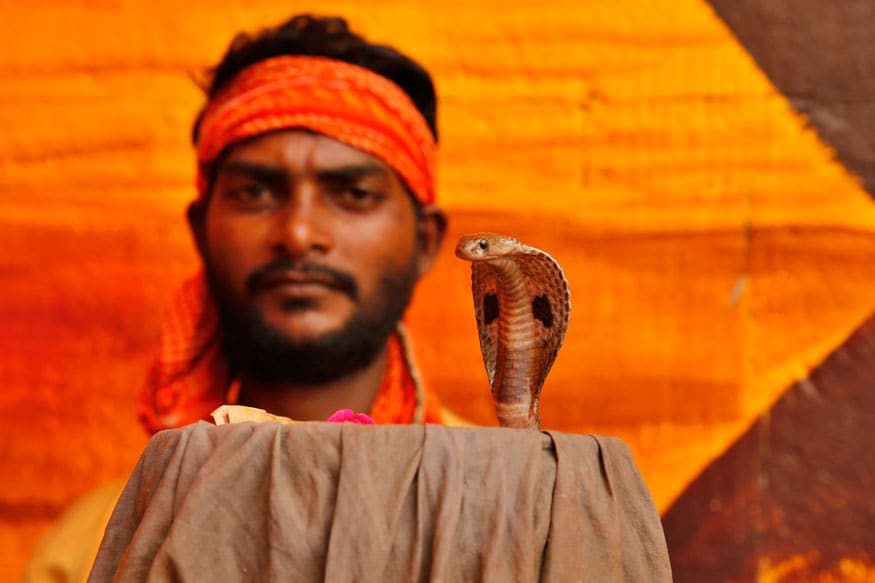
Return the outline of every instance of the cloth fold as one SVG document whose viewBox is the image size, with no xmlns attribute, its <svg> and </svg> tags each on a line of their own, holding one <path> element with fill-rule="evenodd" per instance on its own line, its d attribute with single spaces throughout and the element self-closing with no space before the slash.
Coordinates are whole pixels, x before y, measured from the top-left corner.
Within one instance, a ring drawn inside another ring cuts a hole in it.
<svg viewBox="0 0 875 583">
<path fill-rule="evenodd" d="M 491 428 L 454 428 L 438 426 L 372 426 L 320 423 L 243 423 L 218 426 L 201 423 L 155 434 L 144 452 L 119 501 L 108 526 L 90 580 L 187 581 L 200 580 L 395 581 L 671 581 L 669 562 L 658 513 L 624 443 L 614 438 Z"/>
</svg>

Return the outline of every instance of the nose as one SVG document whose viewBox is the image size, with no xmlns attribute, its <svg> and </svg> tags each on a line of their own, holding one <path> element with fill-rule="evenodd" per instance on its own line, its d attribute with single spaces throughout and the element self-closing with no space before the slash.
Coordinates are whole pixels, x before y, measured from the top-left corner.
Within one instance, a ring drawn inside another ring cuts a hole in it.
<svg viewBox="0 0 875 583">
<path fill-rule="evenodd" d="M 314 254 L 325 253 L 333 247 L 334 243 L 330 211 L 321 201 L 317 192 L 302 186 L 292 193 L 287 203 L 277 214 L 272 243 L 275 251 L 281 254 L 301 258 Z"/>
</svg>

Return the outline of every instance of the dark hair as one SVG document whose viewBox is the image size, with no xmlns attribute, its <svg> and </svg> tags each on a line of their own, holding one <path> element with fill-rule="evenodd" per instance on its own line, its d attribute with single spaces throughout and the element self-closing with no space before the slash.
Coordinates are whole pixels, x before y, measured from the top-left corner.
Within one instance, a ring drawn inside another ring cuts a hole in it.
<svg viewBox="0 0 875 583">
<path fill-rule="evenodd" d="M 239 73 L 249 66 L 266 59 L 283 55 L 308 55 L 325 57 L 347 62 L 370 70 L 392 81 L 408 94 L 425 119 L 437 142 L 436 109 L 436 96 L 434 86 L 430 76 L 424 68 L 392 47 L 370 43 L 351 31 L 344 19 L 336 17 L 319 17 L 308 14 L 297 15 L 277 27 L 263 30 L 254 36 L 244 33 L 237 35 L 219 64 L 210 71 L 210 77 L 204 89 L 210 100 Z M 203 109 L 195 120 L 192 138 L 196 144 L 199 125 L 203 113 Z"/>
</svg>

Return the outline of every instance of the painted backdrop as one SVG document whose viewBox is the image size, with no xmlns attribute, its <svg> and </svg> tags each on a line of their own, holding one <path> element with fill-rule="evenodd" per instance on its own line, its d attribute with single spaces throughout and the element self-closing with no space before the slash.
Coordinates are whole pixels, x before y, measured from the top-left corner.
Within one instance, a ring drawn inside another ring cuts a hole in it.
<svg viewBox="0 0 875 583">
<path fill-rule="evenodd" d="M 616 434 L 628 442 L 662 513 L 678 580 L 861 581 L 875 577 L 871 547 L 861 531 L 873 531 L 872 456 L 846 456 L 845 444 L 871 442 L 872 385 L 863 380 L 849 390 L 837 373 L 822 385 L 813 368 L 852 365 L 859 381 L 868 361 L 862 348 L 831 355 L 875 308 L 875 207 L 863 183 L 873 184 L 875 106 L 871 32 L 875 16 L 866 2 L 561 0 L 539 7 L 522 0 L 463 2 L 321 0 L 290 3 L 191 0 L 185 7 L 163 0 L 37 0 L 0 6 L 0 372 L 5 382 L 0 404 L 0 581 L 17 576 L 35 542 L 68 503 L 98 484 L 128 474 L 147 439 L 134 420 L 134 395 L 157 343 L 162 308 L 177 283 L 197 265 L 182 214 L 194 191 L 189 127 L 202 100 L 193 78 L 218 59 L 233 33 L 273 24 L 300 10 L 343 14 L 371 39 L 389 42 L 423 62 L 435 75 L 440 97 L 440 199 L 451 214 L 450 242 L 463 232 L 496 229 L 550 251 L 566 268 L 574 303 L 568 338 L 543 392 L 542 419 L 551 430 Z M 408 318 L 424 375 L 451 408 L 481 424 L 495 423 L 477 342 L 466 265 L 453 258 L 450 245 L 418 293 Z M 818 537 L 791 535 L 826 520 L 838 525 Z M 809 490 L 789 486 L 821 476 Z M 833 439 L 834 449 L 804 447 Z M 804 504 L 782 504 L 796 492 Z M 832 471 L 841 462 L 853 472 Z"/>
</svg>

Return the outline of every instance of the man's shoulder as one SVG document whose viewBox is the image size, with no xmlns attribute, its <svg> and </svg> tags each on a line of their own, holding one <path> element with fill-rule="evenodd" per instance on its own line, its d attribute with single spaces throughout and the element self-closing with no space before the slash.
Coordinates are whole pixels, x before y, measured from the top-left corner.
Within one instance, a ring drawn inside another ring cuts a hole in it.
<svg viewBox="0 0 875 583">
<path fill-rule="evenodd" d="M 476 424 L 456 414 L 445 407 L 442 407 L 441 414 L 444 425 L 454 427 L 477 427 Z"/>
<path fill-rule="evenodd" d="M 56 581 L 60 580 L 73 582 L 86 581 L 113 509 L 125 485 L 125 480 L 116 480 L 105 484 L 86 494 L 71 505 L 52 526 L 48 533 L 37 545 L 33 552 L 24 576 L 24 581 L 31 582 Z"/>
</svg>

